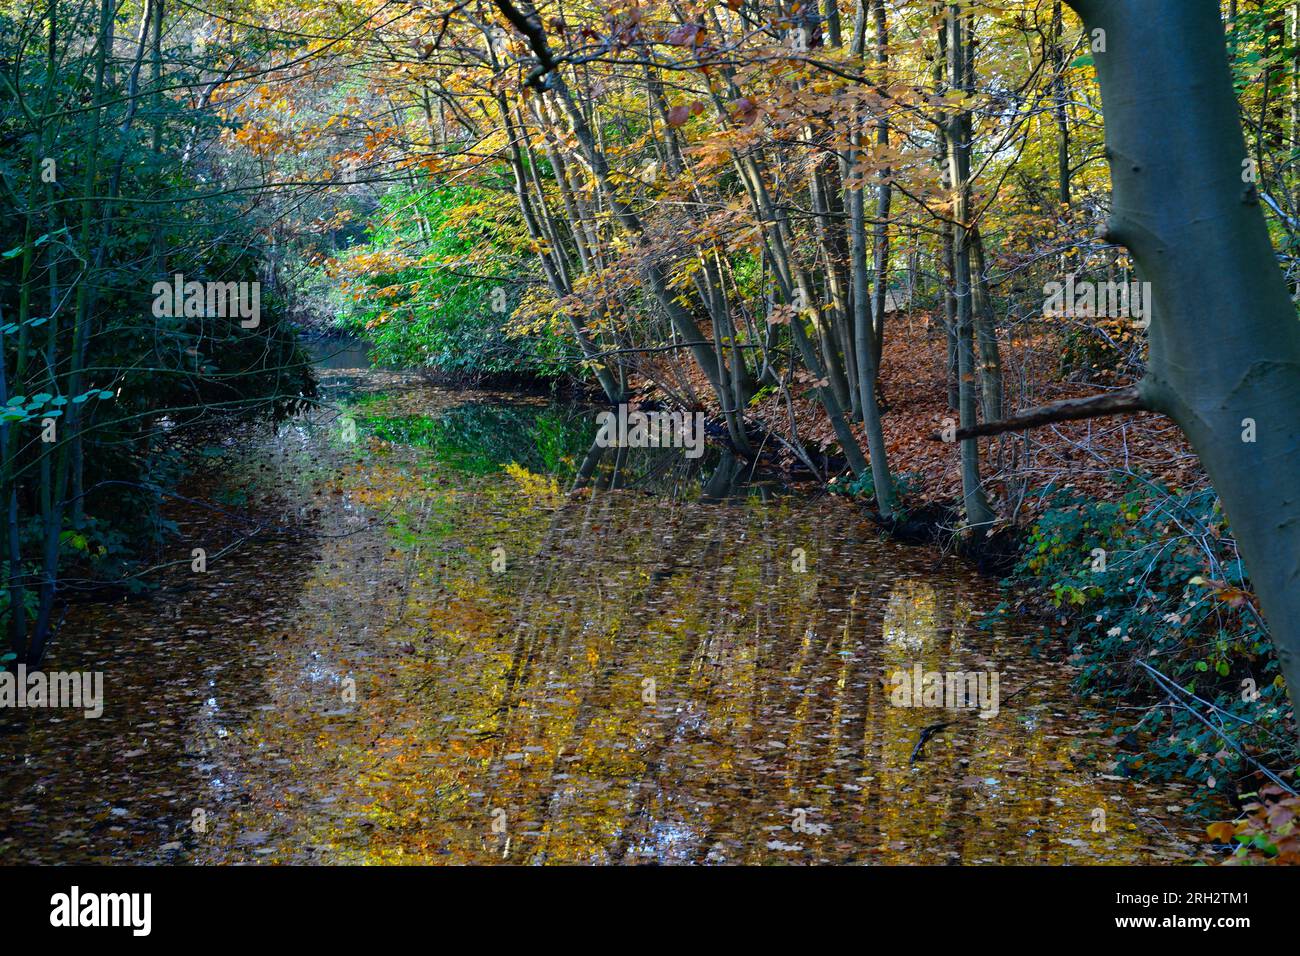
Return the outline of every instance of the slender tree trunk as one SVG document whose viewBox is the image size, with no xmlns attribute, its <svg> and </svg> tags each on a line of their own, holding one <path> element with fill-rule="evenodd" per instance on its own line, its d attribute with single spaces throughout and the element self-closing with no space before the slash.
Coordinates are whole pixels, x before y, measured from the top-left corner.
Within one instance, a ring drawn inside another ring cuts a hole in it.
<svg viewBox="0 0 1300 956">
<path fill-rule="evenodd" d="M 870 313 L 871 306 L 867 272 L 867 239 L 865 223 L 863 188 L 859 185 L 848 192 L 847 201 L 850 213 L 850 240 L 854 314 L 855 350 L 858 354 L 860 371 L 858 381 L 859 395 L 867 437 L 877 504 L 883 517 L 888 520 L 893 518 L 896 505 L 894 484 L 889 469 L 878 400 L 875 389 L 877 370 L 875 359 L 877 353 Z M 855 144 L 859 134 L 854 133 Z"/>
<path fill-rule="evenodd" d="M 1069 138 L 1069 120 L 1067 108 L 1067 92 L 1065 80 L 1065 60 L 1063 44 L 1063 21 L 1061 0 L 1054 0 L 1052 26 L 1052 58 L 1055 75 L 1052 84 L 1054 111 L 1058 135 L 1058 200 L 1063 205 L 1068 205 L 1071 197 L 1071 176 Z"/>
<path fill-rule="evenodd" d="M 509 161 L 512 172 L 515 196 L 531 238 L 536 242 L 545 237 L 528 192 L 524 159 L 519 143 L 527 134 L 522 128 L 515 129 L 508 104 L 503 94 L 498 94 L 496 100 L 501 119 L 511 140 L 508 149 Z M 567 310 L 565 314 L 583 355 L 587 359 L 608 401 L 614 403 L 624 400 L 623 390 L 604 359 L 598 356 L 599 349 L 592 339 L 582 318 Z M 552 247 L 550 251 L 540 250 L 537 255 L 552 291 L 559 296 L 567 296 L 570 291 L 565 274 L 551 258 L 562 254 L 560 249 Z"/>
<path fill-rule="evenodd" d="M 96 257 L 90 253 L 96 186 L 100 169 L 100 143 L 103 124 L 104 94 L 112 41 L 114 0 L 101 0 L 92 91 L 95 117 L 84 179 L 78 240 L 83 256 L 83 270 L 78 283 L 66 394 L 74 397 L 82 390 L 85 353 L 90 333 L 96 276 L 93 266 Z M 71 475 L 79 470 L 81 455 L 81 406 L 70 404 L 68 415 L 58 423 L 62 433 L 52 477 L 51 510 L 44 523 L 38 605 L 25 661 L 32 667 L 40 666 L 49 637 L 57 589 L 59 548 L 64 516 L 69 503 L 68 489 Z"/>
<path fill-rule="evenodd" d="M 17 493 L 12 474 L 14 459 L 12 453 L 11 424 L 0 422 L 0 501 L 4 502 L 5 512 L 3 523 L 3 559 L 8 569 L 6 584 L 8 591 L 10 616 L 9 648 L 21 660 L 26 651 L 26 608 L 17 502 Z M 9 400 L 5 342 L 7 335 L 0 329 L 0 405 Z M 0 317 L 0 327 L 4 323 Z"/>
<path fill-rule="evenodd" d="M 886 167 L 880 171 L 876 200 L 876 220 L 873 239 L 874 258 L 873 269 L 875 279 L 873 309 L 874 331 L 874 369 L 878 373 L 882 361 L 886 318 L 887 276 L 889 264 L 889 220 L 892 198 L 891 169 Z M 888 26 L 885 0 L 874 0 L 875 46 L 875 59 L 880 72 L 878 82 L 883 86 L 887 85 L 888 43 Z M 889 121 L 883 110 L 877 125 L 877 144 L 887 147 L 890 141 Z"/>
<path fill-rule="evenodd" d="M 1002 417 L 1002 374 L 999 348 L 997 338 L 993 300 L 988 281 L 986 255 L 982 235 L 978 229 L 973 229 L 971 234 L 974 274 L 974 320 L 979 353 L 978 372 L 982 415 L 985 421 L 996 421 Z"/>
<path fill-rule="evenodd" d="M 949 124 L 948 153 L 953 202 L 953 232 L 954 296 L 956 307 L 959 412 L 960 426 L 967 429 L 977 424 L 971 253 L 970 202 L 971 152 L 973 128 L 969 111 L 955 114 Z M 963 499 L 968 525 L 977 532 L 995 518 L 985 497 L 980 476 L 979 448 L 977 439 L 965 439 L 960 446 Z M 969 90 L 967 17 L 960 4 L 949 4 L 947 47 L 951 88 Z"/>
</svg>

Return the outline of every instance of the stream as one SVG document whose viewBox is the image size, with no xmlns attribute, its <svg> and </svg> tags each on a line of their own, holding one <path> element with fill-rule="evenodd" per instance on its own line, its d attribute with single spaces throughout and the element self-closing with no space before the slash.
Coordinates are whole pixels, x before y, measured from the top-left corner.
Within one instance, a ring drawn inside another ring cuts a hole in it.
<svg viewBox="0 0 1300 956">
<path fill-rule="evenodd" d="M 71 605 L 45 669 L 104 672 L 104 715 L 32 709 L 0 713 L 0 863 L 801 863 L 1180 863 L 1199 859 L 1198 824 L 1183 813 L 1189 792 L 1115 777 L 1104 715 L 1071 694 L 1069 666 L 1030 654 L 1036 621 L 986 621 L 1002 598 L 997 583 L 934 549 L 888 542 L 855 504 L 770 480 L 744 481 L 742 466 L 714 447 L 694 462 L 674 448 L 593 450 L 595 408 L 512 393 L 434 387 L 413 374 L 366 368 L 363 350 L 338 350 L 319 362 L 324 393 L 343 404 L 276 426 L 230 428 L 186 448 L 192 467 L 167 515 L 180 526 L 157 588 L 137 597 Z M 1001 700 L 996 714 L 897 704 L 898 673 L 997 673 Z M 207 570 L 192 571 L 192 549 L 204 549 Z"/>
</svg>

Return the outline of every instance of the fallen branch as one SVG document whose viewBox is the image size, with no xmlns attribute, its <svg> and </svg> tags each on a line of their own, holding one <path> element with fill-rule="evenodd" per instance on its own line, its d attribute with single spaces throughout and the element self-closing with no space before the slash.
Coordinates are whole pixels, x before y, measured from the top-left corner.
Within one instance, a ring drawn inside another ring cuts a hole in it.
<svg viewBox="0 0 1300 956">
<path fill-rule="evenodd" d="M 963 719 L 977 715 L 977 710 L 967 710 L 947 720 L 928 725 L 922 729 L 920 736 L 910 755 L 909 765 L 915 764 L 918 760 L 924 758 L 924 749 L 929 740 L 938 733 Z M 1022 686 L 999 702 L 999 711 L 1036 682 L 1030 682 Z"/>
<path fill-rule="evenodd" d="M 913 764 L 924 755 L 924 747 L 931 737 L 951 725 L 955 721 L 945 721 L 928 725 L 923 728 L 920 736 L 910 755 L 909 764 Z"/>
<path fill-rule="evenodd" d="M 932 433 L 931 439 L 956 441 L 1020 430 L 1060 422 L 1151 410 L 1135 385 L 1104 394 L 1065 400 L 1029 410 L 998 421 L 981 423 L 971 427 L 958 429 L 953 439 L 945 439 L 941 433 Z"/>
</svg>

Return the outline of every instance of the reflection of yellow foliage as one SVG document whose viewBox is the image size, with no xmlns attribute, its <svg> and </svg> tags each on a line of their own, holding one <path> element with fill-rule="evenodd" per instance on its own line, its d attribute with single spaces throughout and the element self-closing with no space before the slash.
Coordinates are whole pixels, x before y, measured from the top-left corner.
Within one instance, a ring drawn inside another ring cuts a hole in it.
<svg viewBox="0 0 1300 956">
<path fill-rule="evenodd" d="M 693 510 L 687 527 L 675 511 L 654 513 L 634 496 L 612 496 L 598 519 L 582 498 L 567 506 L 554 481 L 515 464 L 479 477 L 450 471 L 422 450 L 375 441 L 362 463 L 347 449 L 329 483 L 327 519 L 367 504 L 368 529 L 324 540 L 315 572 L 300 591 L 287 639 L 260 679 L 277 692 L 277 709 L 254 713 L 230 746 L 230 765 L 248 768 L 250 800 L 225 810 L 232 820 L 201 851 L 207 862 L 449 863 L 776 862 L 1148 862 L 1185 853 L 1173 839 L 1158 845 L 1111 802 L 1117 788 L 1090 773 L 1091 728 L 1055 713 L 1067 689 L 1052 665 L 1024 658 L 1015 625 L 1007 626 L 1006 647 L 962 622 L 1000 597 L 995 588 L 956 569 L 944 575 L 898 571 L 865 588 L 857 572 L 865 556 L 883 567 L 899 553 L 854 538 L 860 548 L 823 558 L 824 575 L 790 573 L 751 558 L 760 529 L 776 550 L 841 534 L 842 512 L 753 503 L 750 510 Z M 909 759 L 924 727 L 945 718 L 933 708 L 892 706 L 893 671 L 983 666 L 1007 669 L 1003 690 L 1031 686 L 998 720 L 962 719 L 942 729 L 916 766 Z M 356 702 L 340 703 L 322 674 L 357 677 Z M 504 541 L 513 575 L 492 574 L 488 551 Z M 822 831 L 790 829 L 795 805 Z M 1152 790 L 1147 799 L 1156 817 L 1171 798 Z M 241 833 L 268 833 L 266 847 L 240 841 Z M 1108 819 L 1104 833 L 1089 829 L 1097 806 Z M 665 568 L 720 568 L 708 577 Z"/>
<path fill-rule="evenodd" d="M 518 484 L 525 494 L 531 497 L 545 497 L 558 498 L 561 493 L 557 480 L 551 477 L 534 474 L 524 467 L 516 463 L 512 462 L 506 466 L 505 470 Z"/>
</svg>

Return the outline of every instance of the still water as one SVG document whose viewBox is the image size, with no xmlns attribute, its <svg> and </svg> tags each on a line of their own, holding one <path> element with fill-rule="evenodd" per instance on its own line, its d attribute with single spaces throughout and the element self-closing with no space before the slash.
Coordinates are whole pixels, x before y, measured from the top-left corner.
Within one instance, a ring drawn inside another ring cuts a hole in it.
<svg viewBox="0 0 1300 956">
<path fill-rule="evenodd" d="M 159 590 L 131 600 L 73 606 L 46 669 L 104 671 L 106 700 L 102 719 L 38 710 L 0 716 L 0 862 L 389 863 L 1107 863 L 1188 861 L 1199 853 L 1184 791 L 1114 777 L 1103 718 L 1070 694 L 1068 668 L 1030 656 L 1031 621 L 980 626 L 1001 598 L 996 584 L 934 550 L 886 542 L 852 504 L 755 479 L 715 449 L 694 463 L 677 450 L 593 451 L 594 410 L 508 394 L 437 389 L 405 374 L 362 369 L 357 357 L 322 371 L 327 391 L 346 403 L 275 428 L 234 432 L 192 447 L 193 472 L 171 512 L 181 529 Z M 997 672 L 1001 702 L 996 716 L 892 703 L 895 674 L 921 672 Z M 204 548 L 208 570 L 192 571 L 192 548 Z M 920 749 L 923 730 L 947 721 Z"/>
</svg>

